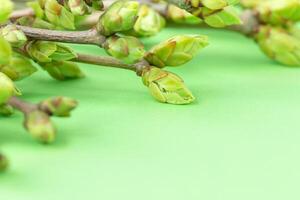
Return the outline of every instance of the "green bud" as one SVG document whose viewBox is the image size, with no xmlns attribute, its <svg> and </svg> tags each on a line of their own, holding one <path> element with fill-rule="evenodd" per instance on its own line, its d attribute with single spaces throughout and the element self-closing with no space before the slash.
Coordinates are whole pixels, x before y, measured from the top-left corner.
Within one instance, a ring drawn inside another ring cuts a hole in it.
<svg viewBox="0 0 300 200">
<path fill-rule="evenodd" d="M 31 75 L 37 71 L 38 70 L 34 67 L 29 59 L 19 54 L 17 54 L 15 53 L 12 58 L 10 64 L 4 65 L 0 65 L 0 71 L 7 75 L 11 80 L 16 81 L 21 80 Z"/>
<path fill-rule="evenodd" d="M 203 21 L 200 18 L 174 5 L 170 4 L 167 9 L 167 17 L 173 21 L 177 23 L 192 24 L 199 24 Z"/>
<path fill-rule="evenodd" d="M 241 24 L 241 21 L 237 13 L 233 7 L 233 5 L 237 4 L 240 0 L 169 0 L 169 2 L 173 3 L 179 7 L 188 11 L 189 12 L 205 21 L 206 24 L 213 27 L 219 28 L 232 25 Z M 187 15 L 183 13 L 178 11 L 170 14 L 173 15 L 180 19 L 180 15 L 183 19 Z M 192 22 L 197 19 L 190 18 Z"/>
<path fill-rule="evenodd" d="M 145 59 L 151 64 L 161 68 L 167 66 L 177 66 L 182 65 L 186 63 L 191 60 L 198 51 L 208 45 L 208 39 L 206 36 L 198 35 L 179 35 L 181 36 L 176 36 L 169 39 L 155 46 L 146 54 Z"/>
<path fill-rule="evenodd" d="M 143 44 L 136 38 L 132 36 L 125 36 L 113 35 L 107 39 L 105 44 L 104 47 L 107 53 L 112 56 L 121 60 L 126 63 L 134 63 L 140 60 L 144 57 L 145 53 L 145 50 Z"/>
<path fill-rule="evenodd" d="M 45 41 L 31 41 L 26 45 L 26 49 L 31 58 L 38 62 L 47 63 L 45 62 L 60 61 L 65 61 L 73 59 L 77 57 L 77 54 L 70 48 L 64 45 L 58 43 Z"/>
<path fill-rule="evenodd" d="M 300 66 L 300 39 L 295 36 L 294 36 L 285 30 L 281 28 L 277 28 L 268 26 L 264 26 L 260 27 L 259 32 L 256 36 L 255 35 L 257 42 L 264 53 L 269 57 L 279 62 L 280 63 L 291 66 Z"/>
<path fill-rule="evenodd" d="M 7 158 L 2 154 L 0 152 L 0 172 L 2 172 L 6 170 L 8 166 L 9 163 Z"/>
<path fill-rule="evenodd" d="M 156 34 L 161 31 L 161 30 L 165 25 L 165 19 L 156 11 L 150 7 L 146 5 L 142 5 L 139 10 L 138 15 L 138 17 L 134 26 L 134 30 L 138 35 L 143 36 L 152 36 Z"/>
<path fill-rule="evenodd" d="M 68 6 L 71 12 L 76 16 L 84 16 L 82 15 L 90 14 L 92 11 L 88 5 L 86 4 L 84 0 L 68 0 Z"/>
<path fill-rule="evenodd" d="M 106 36 L 108 36 L 118 32 L 127 31 L 133 28 L 134 25 L 137 18 L 138 9 L 139 3 L 135 1 L 119 0 L 112 4 L 104 13 L 100 18 L 97 24 L 97 30 L 102 34 Z"/>
<path fill-rule="evenodd" d="M 51 77 L 58 80 L 62 80 L 75 79 L 84 77 L 84 75 L 83 73 L 78 66 L 78 65 L 72 62 L 64 61 L 52 61 L 54 62 L 46 63 L 40 63 L 40 66 L 45 70 L 46 70 Z"/>
<path fill-rule="evenodd" d="M 291 21 L 295 22 L 300 20 L 300 1 L 298 0 L 274 0 L 270 1 L 266 1 L 260 4 L 257 8 L 258 12 L 259 12 L 259 16 L 262 21 L 273 25 L 284 25 L 288 22 L 286 21 Z"/>
<path fill-rule="evenodd" d="M 45 15 L 49 22 L 59 27 L 65 28 L 66 29 L 75 30 L 75 28 L 74 15 L 63 6 L 56 1 L 58 0 L 45 0 Z"/>
<path fill-rule="evenodd" d="M 17 18 L 17 23 L 20 25 L 25 26 L 29 26 L 35 28 L 47 29 L 52 30 L 56 28 L 57 27 L 48 22 L 42 19 L 34 17 L 26 16 L 27 17 L 22 17 L 18 19 Z"/>
<path fill-rule="evenodd" d="M 65 97 L 52 97 L 54 98 L 50 98 L 43 101 L 39 104 L 39 109 L 49 114 L 50 115 L 61 117 L 66 117 L 70 116 L 70 112 L 76 108 L 78 103 L 77 102 L 77 101 L 71 98 Z"/>
<path fill-rule="evenodd" d="M 34 12 L 34 13 L 36 17 L 41 19 L 44 18 L 44 13 L 45 15 L 44 11 L 39 3 L 40 2 L 34 1 L 32 2 L 28 2 L 27 5 L 29 7 L 31 7 Z"/>
<path fill-rule="evenodd" d="M 203 9 L 204 22 L 210 26 L 213 27 L 220 28 L 233 25 L 240 24 L 241 24 L 241 20 L 236 11 L 232 6 L 228 6 L 217 12 L 216 12 L 213 10 L 207 9 Z"/>
<path fill-rule="evenodd" d="M 7 116 L 9 116 L 13 114 L 14 112 L 14 108 L 11 106 L 6 104 L 2 104 L 1 106 L 0 104 L 0 115 Z"/>
<path fill-rule="evenodd" d="M 20 93 L 16 87 L 15 86 L 11 79 L 9 79 L 6 75 L 1 72 L 0 73 L 0 105 L 1 105 L 7 102 L 11 97 L 15 95 L 19 95 Z"/>
<path fill-rule="evenodd" d="M 41 111 L 37 110 L 31 112 L 26 114 L 25 119 L 24 125 L 25 127 L 31 135 L 32 137 L 43 143 L 52 143 L 55 139 L 56 132 L 54 126 L 50 120 L 49 116 L 45 113 Z"/>
<path fill-rule="evenodd" d="M 176 75 L 172 73 L 160 69 L 158 68 L 153 67 L 146 69 L 143 71 L 142 78 L 144 84 L 148 87 L 150 92 L 153 97 L 159 101 L 164 103 L 177 104 L 188 104 L 194 101 L 195 99 L 193 95 L 185 85 L 182 79 L 180 78 Z"/>
<path fill-rule="evenodd" d="M 12 12 L 13 8 L 13 3 L 9 0 L 1 0 L 0 7 L 0 23 L 3 23 L 7 21 L 9 17 L 11 12 Z"/>
<path fill-rule="evenodd" d="M 8 25 L 6 26 L 0 30 L 0 35 L 14 47 L 20 47 L 22 46 L 26 43 L 27 39 L 27 38 L 23 32 L 23 31 L 16 29 L 18 28 L 14 25 Z"/>
<path fill-rule="evenodd" d="M 0 35 L 0 65 L 2 64 L 4 65 L 10 63 L 10 62 L 12 55 L 12 49 L 9 43 Z"/>
</svg>

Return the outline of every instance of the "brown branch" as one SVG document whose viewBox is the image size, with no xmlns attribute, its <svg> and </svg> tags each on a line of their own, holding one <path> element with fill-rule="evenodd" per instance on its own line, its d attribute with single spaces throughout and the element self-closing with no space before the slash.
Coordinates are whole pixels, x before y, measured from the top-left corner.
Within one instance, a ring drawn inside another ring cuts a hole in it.
<svg viewBox="0 0 300 200">
<path fill-rule="evenodd" d="M 22 112 L 25 114 L 27 114 L 33 111 L 38 109 L 38 106 L 35 104 L 30 103 L 22 100 L 16 97 L 11 97 L 8 102 L 9 105 Z"/>
<path fill-rule="evenodd" d="M 96 65 L 106 66 L 118 68 L 125 69 L 133 71 L 136 71 L 136 69 L 135 65 L 126 64 L 115 58 L 107 56 L 96 56 L 84 54 L 79 54 L 78 52 L 77 56 L 78 57 L 72 60 L 73 61 L 83 63 L 91 64 Z"/>
<path fill-rule="evenodd" d="M 106 37 L 98 33 L 96 29 L 92 29 L 85 31 L 65 31 L 51 30 L 35 28 L 25 26 L 17 25 L 17 28 L 22 31 L 23 31 L 26 36 L 32 39 L 38 40 L 51 41 L 67 43 L 86 44 L 91 44 L 96 45 L 102 47 L 106 39 Z"/>
</svg>

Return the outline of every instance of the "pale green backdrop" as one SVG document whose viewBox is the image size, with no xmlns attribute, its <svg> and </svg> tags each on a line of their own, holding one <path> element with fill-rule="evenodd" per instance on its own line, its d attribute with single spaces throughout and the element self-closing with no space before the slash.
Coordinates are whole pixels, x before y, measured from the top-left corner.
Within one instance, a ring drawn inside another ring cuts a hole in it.
<svg viewBox="0 0 300 200">
<path fill-rule="evenodd" d="M 300 163 L 299 159 L 300 147 L 300 92 L 300 69 L 284 67 L 266 58 L 252 41 L 235 33 L 197 28 L 179 28 L 174 26 L 165 29 L 159 36 L 143 40 L 148 47 L 175 34 L 190 33 L 204 33 L 209 35 L 211 44 L 191 62 L 179 68 L 168 68 L 185 79 L 186 83 L 198 99 L 194 104 L 185 106 L 178 106 L 162 104 L 153 100 L 139 78 L 129 71 L 81 65 L 82 69 L 86 72 L 87 78 L 75 81 L 59 82 L 52 80 L 42 71 L 31 78 L 18 84 L 23 91 L 25 99 L 36 101 L 54 95 L 66 95 L 80 100 L 80 106 L 70 119 L 54 119 L 60 131 L 55 145 L 45 146 L 35 143 L 20 126 L 22 118 L 21 113 L 9 118 L 0 118 L 0 147 L 11 159 L 12 166 L 6 174 L 0 175 L 0 200 L 84 200 L 88 199 L 119 200 L 267 200 L 300 199 Z M 95 47 L 75 47 L 81 52 L 103 53 Z"/>
</svg>

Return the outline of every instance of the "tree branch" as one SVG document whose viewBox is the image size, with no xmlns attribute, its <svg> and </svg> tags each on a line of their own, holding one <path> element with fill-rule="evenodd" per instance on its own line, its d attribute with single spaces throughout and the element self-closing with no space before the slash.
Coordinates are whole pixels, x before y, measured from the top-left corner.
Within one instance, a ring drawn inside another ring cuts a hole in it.
<svg viewBox="0 0 300 200">
<path fill-rule="evenodd" d="M 11 97 L 9 101 L 8 102 L 9 105 L 22 112 L 25 114 L 27 114 L 33 111 L 38 109 L 38 106 L 35 104 L 30 103 L 22 100 L 16 97 Z"/>
<path fill-rule="evenodd" d="M 67 43 L 86 44 L 91 44 L 96 45 L 102 47 L 106 39 L 106 37 L 98 33 L 96 29 L 92 29 L 85 31 L 65 31 L 51 30 L 35 28 L 25 26 L 17 25 L 17 28 L 22 31 L 23 31 L 26 36 L 32 39 L 38 40 L 51 41 Z"/>
<path fill-rule="evenodd" d="M 78 57 L 72 60 L 73 61 L 83 63 L 91 64 L 96 65 L 106 66 L 118 68 L 125 69 L 129 70 L 136 71 L 136 69 L 135 65 L 126 64 L 115 58 L 107 56 L 96 56 L 84 54 L 79 54 L 78 52 L 77 56 Z"/>
</svg>

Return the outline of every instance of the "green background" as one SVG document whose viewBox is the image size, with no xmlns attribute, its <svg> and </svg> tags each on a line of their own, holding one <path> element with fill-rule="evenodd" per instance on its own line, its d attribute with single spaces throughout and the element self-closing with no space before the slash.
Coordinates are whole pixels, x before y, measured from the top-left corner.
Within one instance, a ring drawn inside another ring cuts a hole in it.
<svg viewBox="0 0 300 200">
<path fill-rule="evenodd" d="M 177 106 L 158 103 L 151 97 L 139 78 L 129 71 L 81 64 L 81 67 L 87 75 L 85 79 L 63 82 L 54 81 L 41 71 L 29 79 L 18 83 L 24 94 L 25 99 L 35 101 L 54 95 L 64 95 L 76 98 L 81 104 L 70 119 L 55 119 L 59 132 L 56 143 L 50 146 L 44 146 L 33 141 L 21 127 L 22 115 L 17 114 L 10 118 L 1 118 L 0 127 L 0 147 L 11 159 L 11 169 L 6 173 L 0 175 L 0 200 L 80 200 L 84 199 L 125 200 L 201 200 L 266 200 L 299 199 L 300 167 L 299 155 L 300 125 L 299 121 L 300 83 L 300 70 L 281 66 L 264 56 L 256 45 L 251 40 L 232 32 L 213 30 L 207 30 L 196 27 L 180 27 L 170 26 L 155 37 L 143 39 L 147 48 L 176 34 L 191 33 L 208 34 L 211 43 L 191 62 L 179 68 L 167 69 L 181 76 L 197 98 L 195 103 L 185 106 Z M 96 47 L 86 46 L 75 46 L 79 52 L 104 53 Z"/>
</svg>

